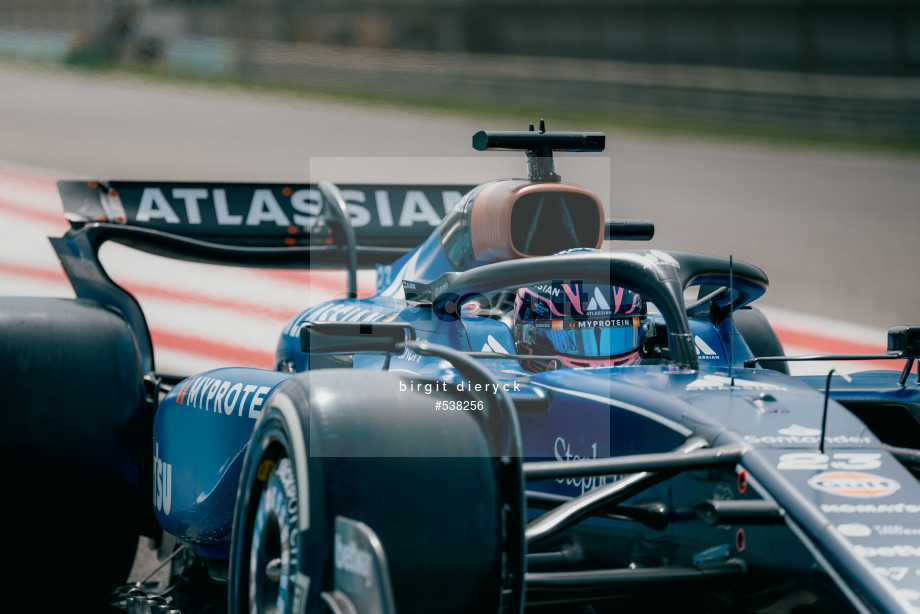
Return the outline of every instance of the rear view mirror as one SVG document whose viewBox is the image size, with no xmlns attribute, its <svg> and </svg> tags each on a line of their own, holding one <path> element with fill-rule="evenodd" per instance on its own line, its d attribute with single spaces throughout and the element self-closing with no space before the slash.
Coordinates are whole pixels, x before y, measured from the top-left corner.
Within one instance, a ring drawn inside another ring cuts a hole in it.
<svg viewBox="0 0 920 614">
<path fill-rule="evenodd" d="M 901 352 L 904 358 L 915 358 L 920 357 L 920 325 L 912 326 L 900 326 L 892 327 L 888 332 L 888 352 Z"/>
<path fill-rule="evenodd" d="M 328 322 L 308 322 L 301 329 L 300 338 L 302 351 L 309 353 L 345 353 L 368 352 L 398 353 L 403 350 L 397 346 L 407 341 L 415 339 L 415 332 L 412 326 L 404 323 Z"/>
</svg>

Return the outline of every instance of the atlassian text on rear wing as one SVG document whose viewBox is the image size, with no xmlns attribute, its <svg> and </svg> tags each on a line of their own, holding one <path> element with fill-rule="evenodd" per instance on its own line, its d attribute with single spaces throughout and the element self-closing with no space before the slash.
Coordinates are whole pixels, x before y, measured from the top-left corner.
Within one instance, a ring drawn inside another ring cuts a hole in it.
<svg viewBox="0 0 920 614">
<path fill-rule="evenodd" d="M 281 246 L 327 244 L 330 233 L 326 224 L 333 220 L 318 184 L 97 181 L 68 181 L 57 182 L 68 220 L 75 225 L 97 222 L 119 224 L 162 231 L 187 237 L 226 245 Z M 421 242 L 472 186 L 458 185 L 339 185 L 359 245 L 412 248 Z"/>
</svg>

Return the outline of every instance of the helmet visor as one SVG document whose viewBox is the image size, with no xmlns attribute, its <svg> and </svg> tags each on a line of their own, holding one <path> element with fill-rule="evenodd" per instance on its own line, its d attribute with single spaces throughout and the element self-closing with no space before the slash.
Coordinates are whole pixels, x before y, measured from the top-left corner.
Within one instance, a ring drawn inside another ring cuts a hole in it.
<svg viewBox="0 0 920 614">
<path fill-rule="evenodd" d="M 613 317 L 593 319 L 565 319 L 537 320 L 533 322 L 535 337 L 533 344 L 542 351 L 552 354 L 559 354 L 591 358 L 602 358 L 619 355 L 636 350 L 641 342 L 643 329 L 640 317 Z"/>
</svg>

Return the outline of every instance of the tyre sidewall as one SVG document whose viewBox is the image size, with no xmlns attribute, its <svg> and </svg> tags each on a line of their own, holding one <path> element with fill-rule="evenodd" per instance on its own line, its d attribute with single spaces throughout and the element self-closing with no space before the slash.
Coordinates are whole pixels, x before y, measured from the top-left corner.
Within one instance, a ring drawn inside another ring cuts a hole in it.
<svg viewBox="0 0 920 614">
<path fill-rule="evenodd" d="M 41 595 L 49 583 L 43 571 L 51 560 L 55 567 L 66 571 L 51 580 L 59 594 L 79 594 L 89 604 L 106 600 L 113 590 L 127 581 L 137 550 L 139 534 L 153 522 L 145 479 L 148 435 L 143 378 L 137 344 L 130 327 L 120 315 L 98 303 L 81 299 L 0 297 L 0 389 L 4 401 L 0 408 L 0 462 L 6 469 L 3 489 L 7 497 L 0 509 L 0 523 L 8 531 L 3 543 L 12 567 L 5 575 L 6 583 L 24 595 Z"/>
<path fill-rule="evenodd" d="M 754 357 L 765 356 L 784 356 L 785 352 L 779 339 L 771 325 L 761 311 L 753 307 L 745 307 L 734 312 L 732 320 Z M 777 361 L 761 361 L 760 363 L 763 368 L 774 370 L 789 375 L 788 363 Z"/>
<path fill-rule="evenodd" d="M 260 505 L 276 511 L 283 520 L 289 559 L 282 572 L 287 574 L 289 584 L 285 593 L 283 613 L 322 611 L 323 603 L 320 593 L 327 588 L 331 558 L 331 520 L 327 522 L 319 461 L 309 456 L 309 413 L 303 409 L 308 405 L 279 391 L 273 396 L 255 429 L 244 461 L 234 518 L 231 550 L 229 600 L 231 613 L 251 612 L 251 567 L 253 552 L 253 538 Z M 266 501 L 266 497 L 281 497 L 275 501 Z"/>
</svg>

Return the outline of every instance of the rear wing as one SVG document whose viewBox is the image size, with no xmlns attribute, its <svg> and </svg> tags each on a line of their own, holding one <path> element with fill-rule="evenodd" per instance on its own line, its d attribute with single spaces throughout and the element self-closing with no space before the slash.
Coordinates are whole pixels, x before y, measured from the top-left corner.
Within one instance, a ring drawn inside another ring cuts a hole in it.
<svg viewBox="0 0 920 614">
<path fill-rule="evenodd" d="M 348 270 L 348 294 L 356 295 L 358 269 L 393 262 L 426 240 L 447 212 L 474 186 L 460 185 L 337 185 L 327 182 L 312 184 L 93 181 L 58 181 L 58 187 L 71 229 L 61 238 L 50 239 L 77 296 L 106 304 L 122 312 L 137 337 L 145 369 L 153 371 L 152 347 L 143 313 L 133 296 L 110 279 L 98 260 L 98 251 L 103 243 L 113 241 L 169 258 L 234 266 L 278 268 L 332 268 Z"/>
<path fill-rule="evenodd" d="M 329 200 L 318 184 L 95 181 L 59 181 L 58 186 L 67 219 L 75 226 L 98 222 L 150 229 L 208 242 L 231 246 L 289 247 L 328 244 L 328 239 L 341 222 L 331 209 Z M 473 185 L 357 185 L 337 185 L 347 207 L 358 245 L 411 249 L 426 239 L 433 229 Z"/>
</svg>

